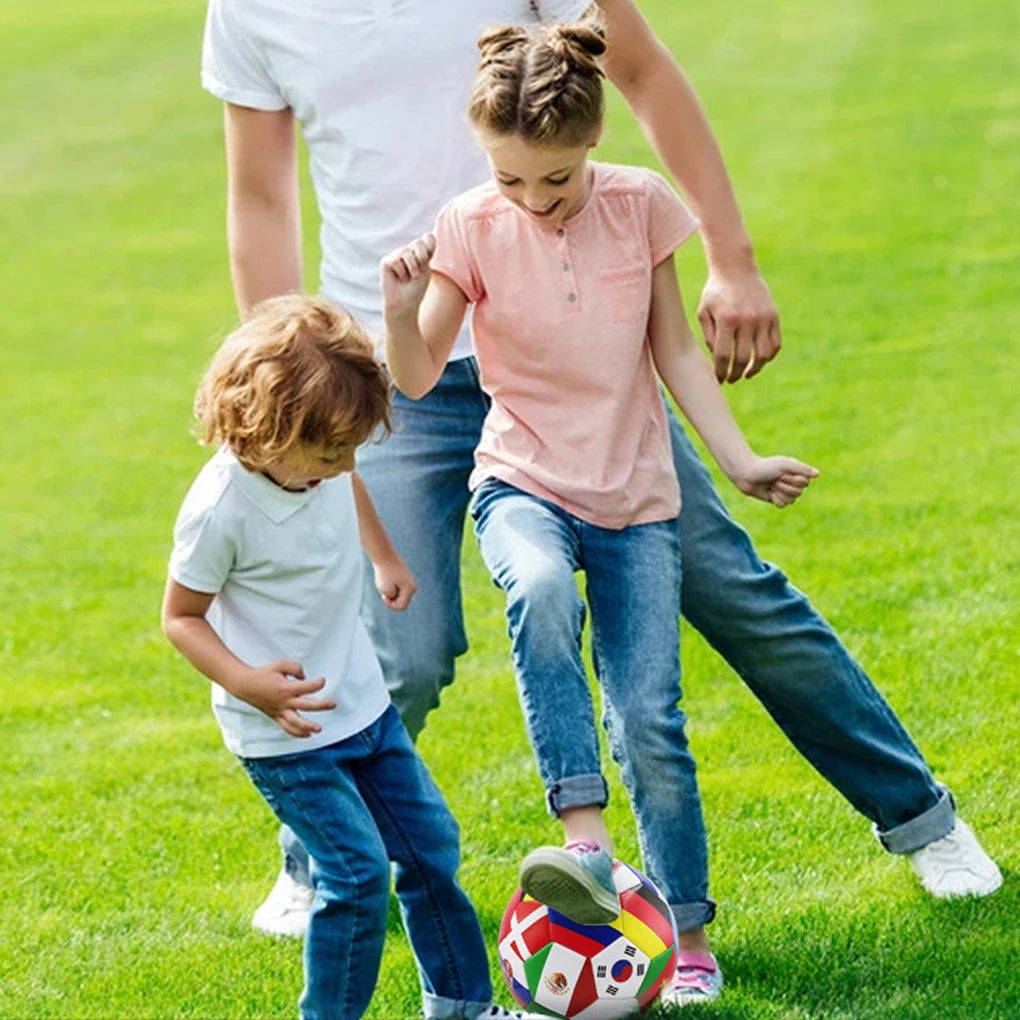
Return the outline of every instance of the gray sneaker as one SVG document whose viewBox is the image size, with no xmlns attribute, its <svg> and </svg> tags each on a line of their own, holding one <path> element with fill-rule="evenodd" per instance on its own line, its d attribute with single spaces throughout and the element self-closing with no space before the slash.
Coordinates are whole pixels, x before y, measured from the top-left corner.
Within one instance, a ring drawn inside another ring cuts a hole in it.
<svg viewBox="0 0 1020 1020">
<path fill-rule="evenodd" d="M 597 843 L 590 841 L 574 841 L 563 847 L 544 846 L 531 851 L 523 860 L 520 870 L 520 885 L 527 895 L 578 923 L 589 925 L 606 924 L 616 919 L 622 911 L 612 872 L 612 856 Z"/>
</svg>

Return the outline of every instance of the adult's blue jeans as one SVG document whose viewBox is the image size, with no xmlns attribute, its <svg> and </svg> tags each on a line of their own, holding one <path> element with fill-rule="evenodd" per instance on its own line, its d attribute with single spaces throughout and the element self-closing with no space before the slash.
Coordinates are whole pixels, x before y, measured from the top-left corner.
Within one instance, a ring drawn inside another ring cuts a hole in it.
<svg viewBox="0 0 1020 1020">
<path fill-rule="evenodd" d="M 679 421 L 670 413 L 670 435 L 683 499 L 679 523 L 683 567 L 681 600 L 683 614 L 741 677 L 798 750 L 871 823 L 887 851 L 908 854 L 951 830 L 955 816 L 951 797 L 935 781 L 923 757 L 881 694 L 821 615 L 777 566 L 761 561 L 747 532 L 732 519 Z M 454 675 L 455 658 L 466 650 L 460 594 L 460 554 L 464 519 L 469 499 L 467 481 L 488 403 L 480 388 L 475 359 L 451 361 L 434 390 L 418 402 L 394 395 L 394 433 L 385 442 L 359 450 L 359 468 L 392 540 L 414 570 L 421 589 L 408 613 L 394 613 L 384 608 L 371 583 L 366 585 L 363 615 L 381 660 L 392 696 L 414 738 Z M 299 874 L 300 864 L 288 859 L 288 866 Z"/>
<path fill-rule="evenodd" d="M 713 917 L 715 907 L 708 897 L 706 840 L 693 758 L 687 746 L 684 714 L 680 711 L 679 604 L 681 563 L 675 519 L 612 530 L 586 523 L 559 507 L 492 478 L 479 487 L 470 506 L 479 547 L 492 578 L 506 596 L 506 612 L 520 700 L 551 813 L 558 815 L 571 807 L 606 804 L 608 793 L 602 774 L 593 705 L 582 656 L 582 632 L 586 610 L 575 581 L 575 572 L 584 571 L 595 667 L 603 695 L 605 725 L 612 756 L 618 763 L 634 809 L 645 870 L 666 896 L 681 932 L 702 927 Z"/>
<path fill-rule="evenodd" d="M 305 986 L 299 1003 L 303 1020 L 352 1020 L 364 1014 L 375 987 L 386 933 L 392 861 L 402 918 L 419 969 L 426 1018 L 474 1017 L 492 1002 L 487 952 L 475 912 L 457 880 L 460 831 L 392 705 L 376 721 L 352 737 L 320 749 L 270 758 L 242 759 L 244 769 L 280 820 L 298 837 L 311 856 L 311 876 L 316 891 L 304 946 Z"/>
</svg>

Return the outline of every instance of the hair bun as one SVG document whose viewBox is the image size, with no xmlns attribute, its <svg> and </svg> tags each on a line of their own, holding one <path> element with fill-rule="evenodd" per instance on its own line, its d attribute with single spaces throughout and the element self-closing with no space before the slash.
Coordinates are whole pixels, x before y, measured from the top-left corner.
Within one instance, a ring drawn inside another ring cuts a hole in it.
<svg viewBox="0 0 1020 1020">
<path fill-rule="evenodd" d="M 547 31 L 546 38 L 550 49 L 562 60 L 574 66 L 587 71 L 597 68 L 596 58 L 602 55 L 606 49 L 605 33 L 597 24 L 589 23 L 561 24 L 553 25 Z"/>
<path fill-rule="evenodd" d="M 530 36 L 525 28 L 508 25 L 487 29 L 479 39 L 477 45 L 482 57 L 483 63 L 524 45 L 528 43 Z"/>
</svg>

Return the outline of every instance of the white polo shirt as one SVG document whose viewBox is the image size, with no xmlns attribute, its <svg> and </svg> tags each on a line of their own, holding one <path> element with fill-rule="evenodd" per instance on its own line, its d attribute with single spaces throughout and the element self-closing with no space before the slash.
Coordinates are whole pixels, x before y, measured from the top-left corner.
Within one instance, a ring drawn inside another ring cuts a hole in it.
<svg viewBox="0 0 1020 1020">
<path fill-rule="evenodd" d="M 337 702 L 334 710 L 308 713 L 323 729 L 308 739 L 290 736 L 266 715 L 213 683 L 212 706 L 229 750 L 242 757 L 265 757 L 311 750 L 347 738 L 373 722 L 390 704 L 381 669 L 359 614 L 364 568 L 350 474 L 339 475 L 303 492 L 288 492 L 261 474 L 246 470 L 227 449 L 220 449 L 202 469 L 187 494 L 176 523 L 169 575 L 189 589 L 215 595 L 206 619 L 227 647 L 245 663 L 257 667 L 278 659 L 297 660 L 310 680 L 324 675 L 325 687 L 313 696 Z"/>
<path fill-rule="evenodd" d="M 351 312 L 371 332 L 381 338 L 381 306 L 377 265 L 383 256 L 431 229 L 442 202 L 485 180 L 489 172 L 483 153 L 473 140 L 466 112 L 478 57 L 477 39 L 485 29 L 498 24 L 577 20 L 592 0 L 298 0 L 210 0 L 202 58 L 202 85 L 215 96 L 232 104 L 268 111 L 292 108 L 302 127 L 321 218 L 321 287 L 325 295 Z M 469 329 L 465 324 L 451 358 L 470 355 Z"/>
</svg>

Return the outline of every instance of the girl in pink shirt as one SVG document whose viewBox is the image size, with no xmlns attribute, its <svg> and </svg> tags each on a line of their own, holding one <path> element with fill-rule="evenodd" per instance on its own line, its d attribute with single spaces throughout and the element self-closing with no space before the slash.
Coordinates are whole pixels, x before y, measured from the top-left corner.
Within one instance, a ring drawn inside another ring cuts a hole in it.
<svg viewBox="0 0 1020 1020">
<path fill-rule="evenodd" d="M 594 711 L 580 649 L 585 611 L 573 575 L 584 570 L 594 658 L 611 749 L 632 799 L 646 871 L 671 903 L 679 934 L 679 973 L 666 1001 L 717 996 L 723 982 L 703 928 L 715 914 L 707 889 L 707 847 L 695 775 L 680 709 L 678 491 L 659 379 L 732 481 L 742 492 L 782 507 L 796 500 L 818 472 L 792 457 L 759 457 L 748 447 L 686 322 L 672 254 L 698 225 L 663 178 L 648 170 L 590 162 L 587 155 L 600 136 L 604 102 L 598 58 L 606 46 L 600 29 L 587 24 L 546 28 L 535 34 L 513 27 L 490 30 L 479 42 L 482 57 L 469 113 L 492 169 L 492 180 L 448 202 L 439 214 L 436 230 L 382 261 L 387 363 L 399 388 L 413 399 L 427 393 L 439 378 L 469 305 L 482 386 L 491 400 L 472 478 L 472 514 L 483 559 L 504 593 L 519 695 L 551 812 L 563 822 L 567 846 L 537 848 L 522 862 L 521 883 L 527 893 L 582 924 L 607 923 L 620 913 L 610 868 L 612 843 L 601 816 L 609 794 L 600 766 Z"/>
</svg>

